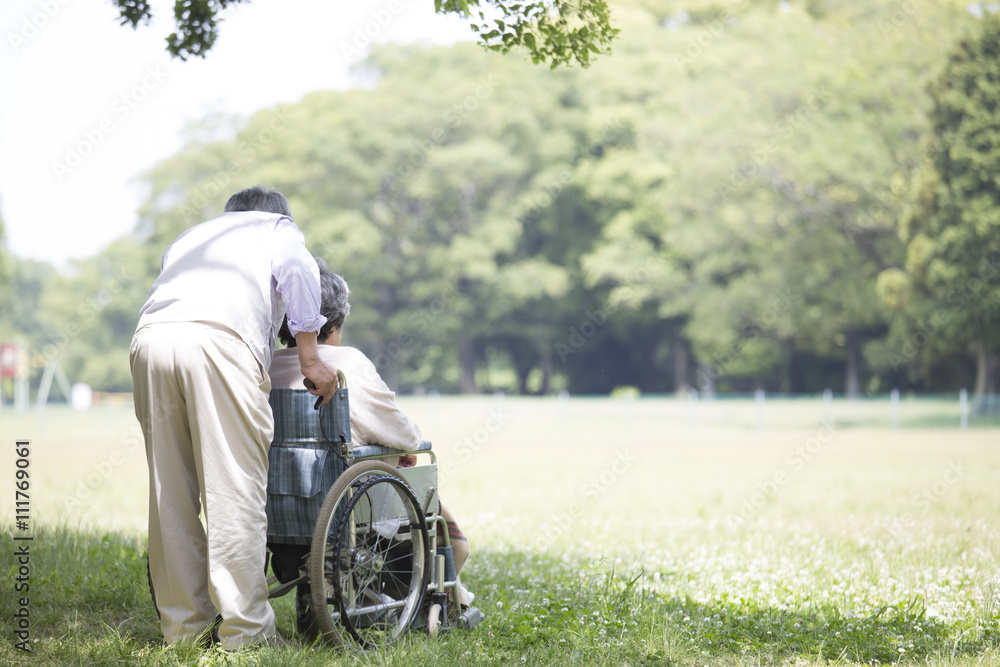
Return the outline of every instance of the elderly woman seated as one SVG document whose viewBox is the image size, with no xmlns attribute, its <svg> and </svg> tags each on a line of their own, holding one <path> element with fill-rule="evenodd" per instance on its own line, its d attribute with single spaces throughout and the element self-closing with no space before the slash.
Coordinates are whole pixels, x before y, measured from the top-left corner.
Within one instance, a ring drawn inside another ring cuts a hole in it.
<svg viewBox="0 0 1000 667">
<path fill-rule="evenodd" d="M 400 450 L 399 468 L 415 465 L 416 455 L 404 454 L 418 449 L 422 441 L 420 429 L 397 406 L 394 394 L 381 378 L 374 364 L 358 349 L 340 345 L 343 324 L 350 311 L 349 289 L 342 277 L 329 271 L 320 262 L 321 312 L 328 320 L 318 334 L 318 352 L 325 362 L 344 372 L 350 387 L 351 438 L 354 446 L 376 444 Z M 302 388 L 303 379 L 293 338 L 285 321 L 279 332 L 279 338 L 288 348 L 274 352 L 269 372 L 272 388 Z M 272 544 L 272 568 L 276 574 L 281 570 L 295 572 L 301 559 L 309 549 L 304 545 Z M 450 513 L 442 504 L 439 511 L 447 523 L 456 572 L 460 571 L 470 552 L 467 540 Z M 313 617 L 308 608 L 310 593 L 308 584 L 298 587 L 296 599 L 297 623 L 299 632 L 314 638 L 316 633 Z M 461 607 L 470 604 L 473 596 L 459 584 L 457 588 Z"/>
</svg>

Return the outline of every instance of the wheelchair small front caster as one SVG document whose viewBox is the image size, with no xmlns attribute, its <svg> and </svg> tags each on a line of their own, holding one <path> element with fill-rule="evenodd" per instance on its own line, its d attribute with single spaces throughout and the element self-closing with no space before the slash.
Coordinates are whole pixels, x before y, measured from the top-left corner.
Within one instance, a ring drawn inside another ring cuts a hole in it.
<svg viewBox="0 0 1000 667">
<path fill-rule="evenodd" d="M 427 626 L 428 632 L 431 637 L 436 637 L 440 628 L 441 622 L 441 618 L 443 610 L 441 605 L 436 603 L 431 606 L 428 615 Z"/>
<path fill-rule="evenodd" d="M 442 624 L 447 629 L 448 622 L 447 611 L 447 595 L 442 593 L 434 593 L 431 597 L 431 604 L 428 611 L 427 624 L 428 633 L 432 637 L 436 637 L 442 629 Z M 442 558 L 440 555 L 437 562 L 440 568 Z"/>
</svg>

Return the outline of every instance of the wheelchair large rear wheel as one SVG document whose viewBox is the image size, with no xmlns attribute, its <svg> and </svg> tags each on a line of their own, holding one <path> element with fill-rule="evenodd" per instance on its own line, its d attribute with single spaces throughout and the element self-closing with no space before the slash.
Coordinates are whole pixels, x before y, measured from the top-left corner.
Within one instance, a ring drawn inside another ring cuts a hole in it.
<svg viewBox="0 0 1000 667">
<path fill-rule="evenodd" d="M 358 651 L 389 645 L 401 637 L 421 608 L 429 577 L 430 563 L 428 531 L 421 507 L 407 484 L 394 468 L 380 461 L 367 461 L 349 467 L 331 487 L 317 518 L 309 559 L 309 572 L 313 608 L 321 634 L 328 643 L 342 644 Z"/>
</svg>

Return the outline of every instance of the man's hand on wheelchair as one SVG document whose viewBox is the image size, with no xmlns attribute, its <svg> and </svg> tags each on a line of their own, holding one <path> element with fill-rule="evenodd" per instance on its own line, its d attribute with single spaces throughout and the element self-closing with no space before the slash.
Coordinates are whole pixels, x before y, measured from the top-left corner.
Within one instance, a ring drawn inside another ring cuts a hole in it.
<svg viewBox="0 0 1000 667">
<path fill-rule="evenodd" d="M 307 332 L 301 331 L 295 334 L 296 348 L 305 385 L 312 394 L 321 398 L 316 403 L 316 409 L 331 400 L 338 385 L 336 369 L 324 362 L 319 355 L 317 347 L 317 332 Z"/>
<path fill-rule="evenodd" d="M 417 456 L 414 454 L 409 454 L 407 455 L 401 455 L 398 460 L 397 464 L 397 468 L 405 468 L 412 467 L 416 466 L 417 460 Z"/>
<path fill-rule="evenodd" d="M 305 378 L 304 384 L 312 394 L 321 398 L 317 403 L 316 407 L 323 405 L 331 400 L 338 386 L 338 380 L 335 368 L 318 359 L 313 363 L 302 367 L 301 370 Z"/>
</svg>

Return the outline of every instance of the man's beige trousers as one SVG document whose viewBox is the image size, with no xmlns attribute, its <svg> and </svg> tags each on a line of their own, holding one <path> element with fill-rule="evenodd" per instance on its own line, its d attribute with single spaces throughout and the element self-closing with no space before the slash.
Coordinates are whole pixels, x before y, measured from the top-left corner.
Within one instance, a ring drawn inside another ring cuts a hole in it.
<svg viewBox="0 0 1000 667">
<path fill-rule="evenodd" d="M 268 401 L 270 382 L 246 344 L 230 331 L 199 323 L 156 323 L 138 330 L 133 339 L 130 355 L 136 414 L 143 430 L 149 470 L 149 572 L 166 643 L 196 639 L 213 624 L 217 611 L 223 620 L 218 632 L 224 648 L 233 649 L 267 639 L 275 633 L 275 617 L 269 602 L 265 576 L 267 452 L 273 435 L 273 421 Z M 205 525 L 198 516 L 203 510 Z"/>
</svg>

